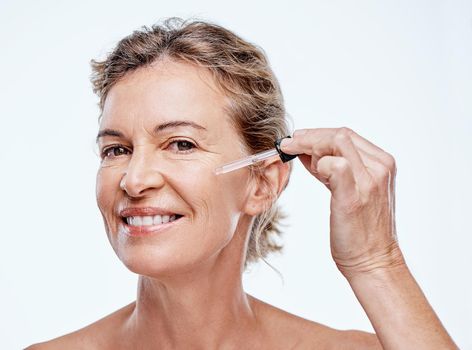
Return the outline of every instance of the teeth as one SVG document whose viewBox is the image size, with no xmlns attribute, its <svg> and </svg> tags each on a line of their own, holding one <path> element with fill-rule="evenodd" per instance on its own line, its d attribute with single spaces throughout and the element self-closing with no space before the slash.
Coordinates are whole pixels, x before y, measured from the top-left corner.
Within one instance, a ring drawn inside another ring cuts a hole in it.
<svg viewBox="0 0 472 350">
<path fill-rule="evenodd" d="M 144 226 L 148 226 L 153 224 L 153 217 L 149 216 L 144 216 L 146 217 L 142 217 L 142 225 Z"/>
<path fill-rule="evenodd" d="M 162 224 L 162 216 L 158 215 L 155 215 L 153 218 L 153 223 L 154 225 L 158 225 Z"/>
<path fill-rule="evenodd" d="M 160 216 L 162 215 L 148 216 L 135 216 L 127 217 L 126 220 L 129 226 L 146 226 L 159 225 L 165 223 L 171 222 L 176 220 L 176 216 L 175 214 L 170 216 L 168 215 Z"/>
</svg>

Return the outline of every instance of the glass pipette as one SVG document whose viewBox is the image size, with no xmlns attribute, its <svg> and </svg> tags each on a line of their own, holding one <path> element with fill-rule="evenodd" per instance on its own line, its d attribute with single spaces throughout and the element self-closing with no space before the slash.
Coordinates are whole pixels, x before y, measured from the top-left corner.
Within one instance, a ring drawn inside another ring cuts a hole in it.
<svg viewBox="0 0 472 350">
<path fill-rule="evenodd" d="M 226 173 L 235 170 L 239 169 L 244 167 L 264 160 L 279 154 L 275 148 L 270 150 L 265 151 L 237 160 L 215 169 L 215 174 L 217 175 Z"/>
<path fill-rule="evenodd" d="M 274 143 L 276 148 L 257 153 L 238 160 L 234 161 L 222 166 L 215 169 L 215 174 L 217 175 L 222 174 L 245 167 L 270 158 L 276 155 L 280 156 L 281 159 L 284 163 L 298 156 L 294 155 L 287 154 L 281 151 L 280 146 L 280 142 L 285 138 L 292 138 L 289 136 L 278 139 Z"/>
</svg>

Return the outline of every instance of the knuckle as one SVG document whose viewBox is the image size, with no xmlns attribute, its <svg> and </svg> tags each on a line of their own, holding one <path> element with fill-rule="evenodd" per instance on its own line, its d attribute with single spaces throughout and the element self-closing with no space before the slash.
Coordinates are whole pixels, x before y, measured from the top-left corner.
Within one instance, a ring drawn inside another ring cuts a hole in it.
<svg viewBox="0 0 472 350">
<path fill-rule="evenodd" d="M 323 155 L 322 149 L 321 151 L 316 145 L 313 145 L 312 148 L 312 157 L 313 155 L 316 159 L 320 159 Z"/>
<path fill-rule="evenodd" d="M 342 127 L 338 129 L 338 132 L 346 136 L 350 137 L 354 132 L 353 130 L 348 127 Z"/>
<path fill-rule="evenodd" d="M 385 161 L 387 167 L 391 172 L 396 173 L 396 161 L 394 157 L 391 154 L 387 153 L 386 153 L 384 157 Z"/>
<path fill-rule="evenodd" d="M 350 128 L 344 127 L 342 127 L 337 129 L 334 137 L 336 141 L 340 141 L 342 142 L 350 138 L 353 132 Z"/>
</svg>

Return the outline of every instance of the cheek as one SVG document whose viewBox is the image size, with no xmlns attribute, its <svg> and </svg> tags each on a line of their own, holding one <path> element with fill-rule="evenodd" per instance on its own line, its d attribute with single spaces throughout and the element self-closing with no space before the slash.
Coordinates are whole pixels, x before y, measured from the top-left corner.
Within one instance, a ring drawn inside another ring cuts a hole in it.
<svg viewBox="0 0 472 350">
<path fill-rule="evenodd" d="M 219 165 L 212 162 L 202 162 L 185 168 L 179 177 L 175 179 L 176 186 L 179 188 L 178 192 L 183 196 L 185 201 L 195 210 L 194 214 L 213 230 L 220 228 L 225 230 L 234 228 L 240 215 L 246 197 L 246 193 L 248 173 L 243 170 L 229 174 L 215 175 L 214 170 Z"/>
<path fill-rule="evenodd" d="M 119 179 L 115 173 L 112 169 L 106 169 L 101 168 L 97 173 L 96 180 L 96 198 L 97 204 L 105 220 L 107 215 L 112 213 L 113 203 L 114 198 L 117 190 L 117 186 L 119 186 Z"/>
</svg>

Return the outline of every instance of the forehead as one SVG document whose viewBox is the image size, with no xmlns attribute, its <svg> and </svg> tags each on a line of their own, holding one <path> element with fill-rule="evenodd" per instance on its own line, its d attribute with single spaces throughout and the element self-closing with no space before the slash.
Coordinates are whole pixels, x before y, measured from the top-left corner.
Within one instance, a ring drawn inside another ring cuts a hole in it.
<svg viewBox="0 0 472 350">
<path fill-rule="evenodd" d="M 155 63 L 151 66 L 140 68 L 127 74 L 111 88 L 106 98 L 102 115 L 102 126 L 124 122 L 128 123 L 134 120 L 160 122 L 179 120 L 192 120 L 206 127 L 212 125 L 217 126 L 224 123 L 227 117 L 224 109 L 227 105 L 228 99 L 217 87 L 209 71 L 190 64 L 166 60 Z"/>
</svg>

